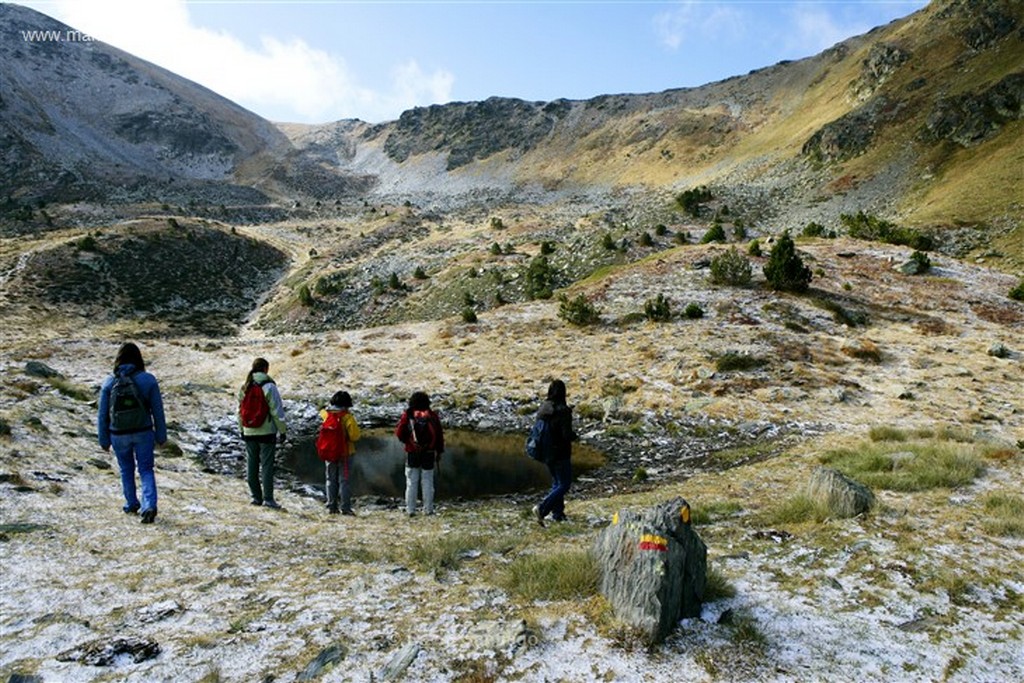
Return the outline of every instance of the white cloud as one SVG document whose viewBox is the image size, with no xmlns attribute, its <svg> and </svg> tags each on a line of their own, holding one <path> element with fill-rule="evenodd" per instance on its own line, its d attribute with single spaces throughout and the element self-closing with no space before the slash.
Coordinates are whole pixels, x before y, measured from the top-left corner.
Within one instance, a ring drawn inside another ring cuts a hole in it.
<svg viewBox="0 0 1024 683">
<path fill-rule="evenodd" d="M 746 31 L 747 17 L 745 13 L 729 5 L 717 4 L 687 0 L 673 10 L 657 14 L 654 20 L 656 32 L 661 43 L 672 50 L 676 50 L 693 37 L 698 37 L 703 41 L 713 41 L 719 38 L 733 40 L 741 38 Z"/>
<path fill-rule="evenodd" d="M 384 90 L 363 87 L 343 58 L 312 46 L 300 38 L 282 39 L 269 34 L 261 37 L 260 46 L 249 46 L 229 33 L 210 30 L 192 23 L 185 0 L 56 0 L 55 2 L 27 3 L 92 36 L 201 84 L 247 108 L 274 119 L 307 122 L 324 122 L 341 118 L 360 118 L 371 121 L 395 119 L 402 110 L 418 105 L 449 100 L 454 76 L 443 69 L 427 74 L 413 61 L 394 66 L 392 80 Z"/>
<path fill-rule="evenodd" d="M 814 54 L 831 47 L 851 36 L 862 34 L 872 27 L 863 23 L 840 25 L 830 13 L 823 8 L 813 8 L 801 7 L 791 10 L 788 29 L 784 37 L 787 52 L 795 54 Z"/>
</svg>

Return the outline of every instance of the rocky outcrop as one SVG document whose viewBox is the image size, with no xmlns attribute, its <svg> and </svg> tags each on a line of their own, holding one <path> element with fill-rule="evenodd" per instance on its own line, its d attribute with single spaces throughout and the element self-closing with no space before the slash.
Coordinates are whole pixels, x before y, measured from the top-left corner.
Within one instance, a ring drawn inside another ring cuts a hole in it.
<svg viewBox="0 0 1024 683">
<path fill-rule="evenodd" d="M 822 162 L 840 161 L 857 156 L 867 150 L 875 136 L 877 127 L 893 116 L 894 112 L 899 109 L 898 103 L 894 103 L 884 96 L 878 96 L 848 114 L 825 125 L 807 140 L 802 148 L 802 154 Z"/>
<path fill-rule="evenodd" d="M 1020 26 L 1019 4 L 1013 0 L 953 0 L 937 14 L 942 19 L 957 18 L 962 22 L 956 32 L 967 47 L 976 50 L 980 50 L 990 46 L 1011 33 Z"/>
<path fill-rule="evenodd" d="M 886 43 L 880 43 L 872 46 L 867 57 L 862 62 L 861 74 L 854 88 L 856 97 L 861 100 L 866 99 L 890 78 L 911 56 L 909 52 L 894 44 Z"/>
<path fill-rule="evenodd" d="M 564 100 L 547 103 L 533 103 L 515 99 L 493 97 L 481 102 L 418 107 L 403 113 L 389 134 L 384 146 L 389 158 L 401 162 L 414 155 L 435 152 L 447 153 L 447 169 L 452 170 L 477 159 L 483 159 L 503 150 L 512 150 L 521 153 L 532 148 L 552 131 L 557 120 L 566 114 L 571 105 Z"/>
<path fill-rule="evenodd" d="M 957 96 L 944 98 L 937 101 L 928 116 L 925 126 L 926 137 L 935 140 L 950 140 L 964 147 L 969 147 L 993 136 L 1008 122 L 1024 117 L 1024 72 L 1018 72 L 1007 76 L 991 87 L 976 93 L 965 93 Z"/>
</svg>

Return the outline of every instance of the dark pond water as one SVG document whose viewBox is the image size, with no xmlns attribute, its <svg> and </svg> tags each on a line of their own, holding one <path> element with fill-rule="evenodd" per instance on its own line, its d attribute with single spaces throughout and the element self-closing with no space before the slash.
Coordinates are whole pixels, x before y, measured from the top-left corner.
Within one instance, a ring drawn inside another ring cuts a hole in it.
<svg viewBox="0 0 1024 683">
<path fill-rule="evenodd" d="M 497 434 L 445 429 L 446 450 L 439 468 L 435 473 L 436 499 L 464 498 L 468 499 L 521 492 L 539 491 L 550 487 L 550 476 L 546 467 L 530 459 L 524 452 L 525 434 Z M 403 497 L 405 489 L 404 465 L 405 461 L 404 447 L 389 430 L 364 430 L 351 463 L 353 496 L 372 495 Z M 315 452 L 315 438 L 297 443 L 281 455 L 280 464 L 292 471 L 302 482 L 324 488 L 324 467 Z M 574 475 L 584 474 L 603 464 L 604 456 L 594 449 L 574 443 Z"/>
</svg>

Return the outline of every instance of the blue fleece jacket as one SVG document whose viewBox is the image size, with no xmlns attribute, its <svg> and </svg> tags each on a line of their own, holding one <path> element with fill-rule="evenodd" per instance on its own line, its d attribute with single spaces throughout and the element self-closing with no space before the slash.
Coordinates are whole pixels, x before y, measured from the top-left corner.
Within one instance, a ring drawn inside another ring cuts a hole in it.
<svg viewBox="0 0 1024 683">
<path fill-rule="evenodd" d="M 116 371 L 116 375 L 130 374 L 134 373 L 133 378 L 144 401 L 149 408 L 156 443 L 161 444 L 165 443 L 167 438 L 165 417 L 159 385 L 155 377 L 146 371 L 136 372 L 134 365 L 129 364 L 119 366 Z M 109 416 L 111 388 L 115 379 L 115 375 L 111 375 L 104 382 L 101 388 L 97 419 L 98 438 L 100 447 L 106 450 L 111 444 L 111 438 Z"/>
</svg>

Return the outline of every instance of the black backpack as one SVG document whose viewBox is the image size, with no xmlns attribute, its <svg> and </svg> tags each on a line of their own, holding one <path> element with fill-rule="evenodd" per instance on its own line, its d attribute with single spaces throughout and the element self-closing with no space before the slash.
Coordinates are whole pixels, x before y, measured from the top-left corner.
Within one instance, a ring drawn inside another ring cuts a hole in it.
<svg viewBox="0 0 1024 683">
<path fill-rule="evenodd" d="M 130 433 L 144 431 L 152 428 L 149 410 L 132 375 L 126 374 L 116 374 L 111 386 L 109 406 L 109 423 L 111 434 Z"/>
</svg>

